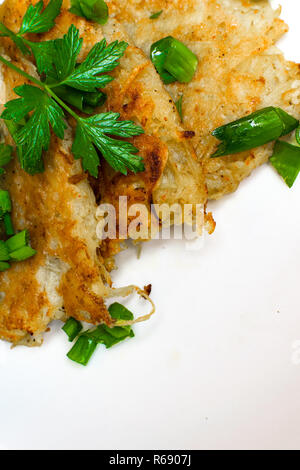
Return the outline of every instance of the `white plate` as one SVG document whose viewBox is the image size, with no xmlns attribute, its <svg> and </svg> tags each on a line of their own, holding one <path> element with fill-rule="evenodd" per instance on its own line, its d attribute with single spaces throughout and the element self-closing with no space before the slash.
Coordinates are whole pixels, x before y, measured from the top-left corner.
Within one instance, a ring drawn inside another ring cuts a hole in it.
<svg viewBox="0 0 300 470">
<path fill-rule="evenodd" d="M 137 259 L 133 249 L 118 257 L 119 271 L 112 275 L 117 285 L 136 283 L 142 286 L 151 282 L 158 313 L 151 321 L 135 327 L 136 338 L 107 351 L 99 349 L 86 369 L 73 363 L 64 356 L 70 347 L 63 332 L 55 324 L 41 349 L 16 348 L 11 351 L 7 343 L 0 342 L 0 449 L 116 448 L 123 449 L 167 448 L 176 449 L 300 448 L 300 289 L 299 285 L 300 179 L 290 191 L 271 168 L 266 164 L 240 186 L 239 192 L 211 205 L 217 224 L 215 235 L 206 238 L 204 249 L 197 251 L 186 251 L 182 242 L 152 242 L 144 246 L 141 259 Z M 282 45 L 289 58 L 300 61 L 299 36 L 300 0 L 284 0 L 283 16 L 292 28 Z"/>
</svg>

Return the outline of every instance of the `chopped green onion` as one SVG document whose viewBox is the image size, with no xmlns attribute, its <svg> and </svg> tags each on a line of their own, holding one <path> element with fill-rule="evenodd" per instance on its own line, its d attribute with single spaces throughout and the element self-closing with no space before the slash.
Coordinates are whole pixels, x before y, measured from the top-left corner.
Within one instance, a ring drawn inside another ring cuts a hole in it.
<svg viewBox="0 0 300 470">
<path fill-rule="evenodd" d="M 169 50 L 173 41 L 173 37 L 169 36 L 155 43 L 151 46 L 150 55 L 152 61 L 157 71 L 165 84 L 169 84 L 175 82 L 176 78 L 167 72 L 164 68 L 164 63 L 167 56 Z"/>
<path fill-rule="evenodd" d="M 151 46 L 150 55 L 152 61 L 165 84 L 171 83 L 175 81 L 178 81 L 182 83 L 187 83 L 191 81 L 196 71 L 198 63 L 198 60 L 195 54 L 186 46 L 180 41 L 170 36 L 169 36 L 158 41 Z"/>
<path fill-rule="evenodd" d="M 300 126 L 296 129 L 295 136 L 296 140 L 299 145 L 300 145 Z"/>
<path fill-rule="evenodd" d="M 8 261 L 10 259 L 9 252 L 5 243 L 3 240 L 0 240 L 0 261 Z"/>
<path fill-rule="evenodd" d="M 213 130 L 212 135 L 221 141 L 216 152 L 211 157 L 217 157 L 224 156 L 241 152 L 255 148 L 270 142 L 290 133 L 299 125 L 299 121 L 285 112 L 281 108 L 267 107 L 238 120 L 225 125 Z"/>
<path fill-rule="evenodd" d="M 9 163 L 11 161 L 12 153 L 12 147 L 8 145 L 4 144 L 0 144 L 0 167 L 2 167 Z"/>
<path fill-rule="evenodd" d="M 281 176 L 289 187 L 290 188 L 292 187 L 300 171 L 300 147 L 295 146 L 283 141 L 277 141 L 275 145 L 273 154 L 270 160 L 271 163 Z"/>
<path fill-rule="evenodd" d="M 155 19 L 159 18 L 163 12 L 163 10 L 159 10 L 161 11 L 158 11 L 154 13 L 150 16 L 150 19 L 154 20 Z"/>
<path fill-rule="evenodd" d="M 14 261 L 22 261 L 26 260 L 30 258 L 36 254 L 36 251 L 32 248 L 29 246 L 25 246 L 13 252 L 10 252 L 10 259 Z"/>
<path fill-rule="evenodd" d="M 3 215 L 3 219 L 6 235 L 10 236 L 14 235 L 15 232 L 14 229 L 11 216 L 9 213 L 7 213 Z"/>
<path fill-rule="evenodd" d="M 10 196 L 8 191 L 0 190 L 0 214 L 10 213 L 12 209 L 12 205 Z"/>
<path fill-rule="evenodd" d="M 130 321 L 134 319 L 134 316 L 131 311 L 130 311 L 123 305 L 117 302 L 113 303 L 113 305 L 112 303 L 108 309 L 110 315 L 113 319 L 118 320 Z"/>
<path fill-rule="evenodd" d="M 103 344 L 107 349 L 128 338 L 134 337 L 134 333 L 131 326 L 117 327 L 110 328 L 105 325 L 100 325 L 95 328 L 86 331 L 81 334 L 73 347 L 67 355 L 70 359 L 83 365 L 87 365 L 88 361 L 95 350 L 98 344 Z M 118 303 L 114 303 L 108 309 L 110 314 L 113 319 L 127 321 L 133 320 L 133 314 L 124 306 Z"/>
<path fill-rule="evenodd" d="M 0 260 L 0 272 L 2 272 L 7 270 L 11 267 L 10 266 L 8 263 L 4 262 L 1 262 Z"/>
<path fill-rule="evenodd" d="M 180 117 L 181 121 L 183 121 L 182 102 L 183 102 L 183 96 L 182 94 L 178 100 L 177 100 L 175 104 Z"/>
<path fill-rule="evenodd" d="M 92 114 L 95 108 L 101 106 L 105 103 L 106 99 L 106 94 L 100 91 L 94 92 L 86 92 L 75 89 L 68 86 L 61 86 L 53 88 L 53 89 L 58 97 L 83 112 L 87 114 Z"/>
<path fill-rule="evenodd" d="M 82 329 L 82 324 L 78 321 L 72 317 L 67 320 L 62 328 L 63 331 L 68 335 L 70 343 L 71 342 L 78 336 L 78 335 Z"/>
<path fill-rule="evenodd" d="M 89 361 L 97 346 L 97 342 L 87 336 L 81 335 L 78 339 L 70 351 L 68 352 L 67 357 L 73 361 L 85 366 L 87 365 Z"/>
<path fill-rule="evenodd" d="M 98 344 L 102 344 L 108 349 L 122 341 L 127 338 L 134 337 L 134 333 L 130 326 L 120 327 L 116 327 L 110 328 L 105 325 L 100 325 L 94 329 L 88 330 L 81 335 L 94 340 Z"/>
<path fill-rule="evenodd" d="M 164 68 L 181 83 L 189 83 L 193 78 L 197 68 L 198 60 L 195 54 L 181 42 L 177 40 L 174 40 L 164 63 Z"/>
<path fill-rule="evenodd" d="M 7 240 L 6 243 L 7 249 L 8 247 L 9 252 L 13 252 L 27 246 L 30 240 L 29 234 L 28 230 L 23 230 Z"/>
<path fill-rule="evenodd" d="M 108 19 L 109 14 L 108 7 L 104 0 L 71 0 L 71 5 L 70 12 L 75 14 L 75 15 L 83 17 L 89 20 L 94 21 L 102 25 L 106 23 Z"/>
</svg>

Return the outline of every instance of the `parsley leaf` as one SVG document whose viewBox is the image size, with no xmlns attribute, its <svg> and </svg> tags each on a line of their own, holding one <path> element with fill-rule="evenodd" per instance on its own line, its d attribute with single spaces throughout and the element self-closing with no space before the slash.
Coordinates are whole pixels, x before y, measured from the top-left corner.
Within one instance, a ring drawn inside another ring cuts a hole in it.
<svg viewBox="0 0 300 470">
<path fill-rule="evenodd" d="M 26 45 L 22 38 L 17 35 L 7 28 L 4 24 L 0 22 L 0 37 L 9 37 L 21 51 L 23 55 L 28 55 L 30 54 L 30 50 Z"/>
<path fill-rule="evenodd" d="M 77 123 L 75 138 L 72 148 L 75 159 L 82 159 L 83 168 L 94 177 L 98 177 L 98 167 L 100 163 L 98 150 L 115 170 L 127 175 L 127 170 L 138 172 L 144 170 L 142 158 L 136 155 L 138 151 L 130 142 L 115 139 L 111 136 L 126 138 L 143 134 L 143 129 L 130 121 L 119 121 L 120 115 L 112 112 L 104 113 L 85 118 L 80 117 L 66 103 L 87 113 L 105 102 L 106 95 L 99 90 L 114 79 L 106 73 L 111 71 L 117 66 L 127 47 L 128 43 L 116 41 L 108 45 L 105 39 L 95 45 L 82 63 L 76 64 L 82 45 L 82 40 L 79 36 L 79 30 L 72 24 L 64 38 L 38 43 L 26 42 L 35 56 L 39 75 L 43 77 L 43 81 L 29 75 L 0 55 L 0 61 L 38 86 L 24 85 L 13 90 L 21 97 L 7 103 L 1 117 L 5 119 L 17 146 L 18 155 L 22 168 L 32 175 L 43 171 L 42 151 L 48 150 L 50 143 L 50 126 L 58 137 L 63 139 L 66 126 L 63 109 L 74 118 Z M 37 12 L 41 13 L 41 3 L 36 9 L 29 11 L 34 25 Z M 34 28 L 44 27 L 42 22 L 42 26 L 32 26 Z"/>
<path fill-rule="evenodd" d="M 44 33 L 49 31 L 55 25 L 54 21 L 59 14 L 61 9 L 62 4 L 62 0 L 50 0 L 50 1 L 46 8 L 42 11 L 44 5 L 42 0 L 41 0 L 35 5 L 30 5 L 27 10 L 23 18 L 22 24 L 18 34 L 21 35 L 28 33 Z"/>
<path fill-rule="evenodd" d="M 20 30 L 17 34 L 7 28 L 4 24 L 0 22 L 0 37 L 9 37 L 21 51 L 25 55 L 29 55 L 30 51 L 29 47 L 34 44 L 22 37 L 25 33 L 41 33 L 48 32 L 55 25 L 54 21 L 60 12 L 62 3 L 62 0 L 51 0 L 46 8 L 41 12 L 43 8 L 43 2 L 42 0 L 35 5 L 29 5 L 29 6 L 24 16 Z"/>
<path fill-rule="evenodd" d="M 84 170 L 88 170 L 91 175 L 97 177 L 99 162 L 99 157 L 97 153 L 96 148 L 100 151 L 109 164 L 117 171 L 127 175 L 127 168 L 135 173 L 144 170 L 144 166 L 141 158 L 136 154 L 138 151 L 131 143 L 124 141 L 111 138 L 106 134 L 123 137 L 129 137 L 143 133 L 143 129 L 130 121 L 119 121 L 120 114 L 109 112 L 97 115 L 87 118 L 80 118 L 78 122 L 75 138 L 72 149 L 73 154 L 76 159 L 82 158 L 82 162 Z"/>
<path fill-rule="evenodd" d="M 55 40 L 54 43 L 56 52 L 55 59 L 55 67 L 59 84 L 67 85 L 80 90 L 90 92 L 95 92 L 98 88 L 102 88 L 112 81 L 113 77 L 106 75 L 99 75 L 113 70 L 118 64 L 119 59 L 122 57 L 128 45 L 128 43 L 116 41 L 108 45 L 104 39 L 93 47 L 84 61 L 80 64 L 76 66 L 76 59 L 80 51 L 82 45 L 82 41 L 78 36 L 78 31 L 73 24 L 62 40 Z"/>
<path fill-rule="evenodd" d="M 52 87 L 58 85 L 67 85 L 76 89 L 88 92 L 96 92 L 98 88 L 103 88 L 114 79 L 112 77 L 104 74 L 113 70 L 119 64 L 119 59 L 123 56 L 128 44 L 122 40 L 121 42 L 115 41 L 108 45 L 105 39 L 94 45 L 86 58 L 81 64 L 75 63 L 82 47 L 82 38 L 79 38 L 79 30 L 73 25 L 71 25 L 66 35 L 61 39 L 39 43 L 31 43 L 30 45 L 36 60 L 39 74 L 46 74 L 47 81 Z"/>
<path fill-rule="evenodd" d="M 54 45 L 54 41 L 45 41 L 43 42 L 30 43 L 31 50 L 35 58 L 37 70 L 40 76 L 45 75 L 49 78 L 56 80 L 57 76 L 55 72 L 53 62 L 54 64 L 55 49 Z"/>
<path fill-rule="evenodd" d="M 29 112 L 34 111 L 30 116 L 27 122 L 21 128 L 14 137 L 16 141 L 17 145 L 21 147 L 21 152 L 19 152 L 20 161 L 22 168 L 30 174 L 34 174 L 43 171 L 42 150 L 48 150 L 50 142 L 50 131 L 49 124 L 51 125 L 54 132 L 59 138 L 63 139 L 66 126 L 63 111 L 57 103 L 44 91 L 39 88 L 29 85 L 23 85 L 14 89 L 15 93 L 21 97 L 6 103 L 4 112 L 1 117 L 7 120 L 12 120 L 17 123 L 27 116 Z"/>
<path fill-rule="evenodd" d="M 81 49 L 83 41 L 82 38 L 79 38 L 79 31 L 73 24 L 69 29 L 67 34 L 61 39 L 57 39 L 53 41 L 54 45 L 54 54 L 53 59 L 55 64 L 55 68 L 57 76 L 57 82 L 63 82 L 67 78 L 74 72 L 76 64 L 76 60 Z"/>
</svg>

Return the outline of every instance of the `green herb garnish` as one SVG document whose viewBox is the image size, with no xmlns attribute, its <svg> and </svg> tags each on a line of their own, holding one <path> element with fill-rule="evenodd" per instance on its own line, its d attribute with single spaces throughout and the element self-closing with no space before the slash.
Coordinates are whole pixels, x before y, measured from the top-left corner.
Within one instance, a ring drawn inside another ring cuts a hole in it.
<svg viewBox="0 0 300 470">
<path fill-rule="evenodd" d="M 103 344 L 107 349 L 128 338 L 134 337 L 134 332 L 130 326 L 108 328 L 106 325 L 99 325 L 98 327 L 88 330 L 81 334 L 76 342 L 67 355 L 68 358 L 82 365 L 87 365 L 98 344 Z M 122 305 L 118 303 L 114 303 L 108 309 L 111 316 L 114 320 L 132 321 L 134 317 L 132 313 Z"/>
<path fill-rule="evenodd" d="M 8 249 L 4 241 L 2 240 L 0 240 L 0 261 L 8 261 L 10 258 Z"/>
<path fill-rule="evenodd" d="M 47 32 L 54 27 L 54 21 L 60 12 L 62 4 L 62 0 L 51 0 L 45 9 L 43 11 L 43 1 L 41 0 L 35 5 L 29 5 L 29 6 L 24 16 L 19 32 L 15 34 L 7 28 L 4 24 L 0 22 L 0 36 L 9 37 L 21 51 L 25 55 L 29 55 L 30 51 L 29 47 L 32 43 L 22 36 L 25 34 L 32 33 L 43 33 Z"/>
<path fill-rule="evenodd" d="M 180 41 L 170 36 L 169 36 L 156 42 L 151 46 L 150 55 L 152 61 L 157 71 L 160 75 L 164 83 L 167 84 L 177 81 L 184 83 L 189 83 L 193 78 L 197 68 L 198 62 L 197 56 L 186 46 Z"/>
<path fill-rule="evenodd" d="M 72 149 L 75 159 L 81 158 L 84 170 L 97 178 L 100 161 L 97 149 L 115 170 L 127 174 L 128 169 L 136 173 L 144 170 L 142 158 L 137 155 L 138 150 L 129 142 L 112 138 L 111 136 L 126 138 L 142 134 L 144 129 L 130 121 L 119 121 L 120 115 L 112 112 L 104 113 L 85 118 L 80 116 L 65 103 L 72 102 L 77 108 L 91 112 L 91 107 L 100 105 L 106 97 L 97 89 L 104 87 L 114 79 L 106 73 L 111 71 L 117 66 L 127 47 L 127 43 L 116 41 L 108 45 L 105 39 L 95 45 L 82 63 L 77 64 L 77 58 L 82 46 L 82 40 L 79 36 L 79 30 L 72 24 L 68 32 L 63 38 L 41 43 L 26 42 L 35 56 L 39 74 L 44 77 L 43 81 L 29 75 L 1 56 L 0 61 L 32 82 L 36 85 L 22 85 L 14 90 L 21 98 L 7 102 L 1 117 L 9 123 L 14 123 L 14 128 L 9 124 L 9 129 L 16 143 L 20 162 L 23 169 L 32 175 L 44 171 L 42 152 L 48 150 L 50 143 L 50 127 L 59 138 L 63 139 L 66 126 L 64 119 L 65 111 L 74 118 L 77 124 L 75 138 Z M 69 90 L 69 98 L 64 100 L 64 96 Z"/>
<path fill-rule="evenodd" d="M 81 332 L 82 328 L 82 324 L 74 318 L 70 317 L 65 323 L 62 329 L 68 336 L 70 342 L 72 342 L 78 335 Z"/>
<path fill-rule="evenodd" d="M 9 253 L 10 260 L 17 261 L 23 261 L 35 255 L 36 251 L 30 247 L 30 238 L 28 230 L 24 230 L 9 238 L 5 243 Z"/>
<path fill-rule="evenodd" d="M 18 261 L 23 261 L 28 259 L 35 255 L 36 251 L 30 246 L 30 240 L 28 231 L 25 230 L 15 235 L 10 237 L 6 241 L 0 240 L 0 262 L 5 261 L 13 262 Z M 0 266 L 0 272 L 10 268 L 10 263 L 6 263 Z"/>
<path fill-rule="evenodd" d="M 183 96 L 182 94 L 178 100 L 177 100 L 175 104 L 180 117 L 181 121 L 183 121 L 182 102 L 183 102 Z"/>
<path fill-rule="evenodd" d="M 6 241 L 6 245 L 10 253 L 18 250 L 24 247 L 29 245 L 30 239 L 29 233 L 27 230 L 23 230 Z"/>
<path fill-rule="evenodd" d="M 10 214 L 12 210 L 12 205 L 10 196 L 8 191 L 4 190 L 0 190 L 0 221 L 3 221 L 6 235 L 10 236 L 14 234 L 14 230 Z M 0 144 L 0 175 L 6 171 L 2 167 L 6 165 L 11 161 L 12 155 L 12 147 L 8 145 L 4 144 Z"/>
<path fill-rule="evenodd" d="M 22 24 L 20 29 L 18 35 L 19 36 L 30 33 L 43 33 L 47 32 L 54 27 L 56 18 L 59 14 L 61 9 L 62 4 L 62 0 L 50 0 L 49 4 L 43 9 L 44 5 L 42 0 L 35 5 L 30 5 L 27 10 L 23 18 Z"/>
<path fill-rule="evenodd" d="M 36 251 L 32 248 L 29 246 L 25 246 L 15 251 L 10 253 L 10 259 L 13 261 L 24 261 L 32 257 L 36 254 Z"/>
<path fill-rule="evenodd" d="M 300 126 L 296 129 L 295 133 L 295 137 L 298 144 L 300 145 Z"/>
<path fill-rule="evenodd" d="M 15 233 L 11 216 L 9 213 L 7 213 L 3 215 L 3 219 L 5 230 L 6 235 L 10 236 L 15 234 L 13 233 Z"/>
<path fill-rule="evenodd" d="M 8 270 L 10 268 L 10 264 L 5 262 L 0 261 L 0 272 L 2 272 Z"/>
<path fill-rule="evenodd" d="M 5 229 L 5 233 L 9 236 L 14 234 L 14 231 L 10 214 L 12 210 L 12 205 L 10 196 L 8 191 L 2 190 L 0 190 L 0 220 L 3 220 Z"/>
<path fill-rule="evenodd" d="M 12 208 L 11 200 L 9 195 L 8 191 L 0 190 L 0 215 L 2 215 L 8 212 L 11 212 Z"/>
<path fill-rule="evenodd" d="M 290 189 L 292 187 L 300 171 L 300 147 L 292 145 L 286 142 L 282 141 L 277 141 L 275 145 L 272 157 L 270 159 L 271 163 L 277 171 L 282 177 Z"/>
<path fill-rule="evenodd" d="M 10 268 L 10 264 L 6 261 L 23 261 L 35 255 L 36 251 L 31 248 L 30 243 L 29 233 L 25 230 L 15 235 L 13 234 L 15 233 L 11 217 L 12 205 L 11 199 L 8 191 L 4 190 L 0 190 L 0 221 L 3 221 L 6 235 L 9 237 L 6 241 L 0 239 L 0 271 L 2 272 Z M 0 144 L 0 166 L 4 166 L 10 162 L 12 154 L 12 148 L 9 146 L 4 144 Z M 2 169 L 2 173 L 5 171 Z"/>
<path fill-rule="evenodd" d="M 11 120 L 17 123 L 24 118 L 27 117 L 29 112 L 34 111 L 26 123 L 14 137 L 17 146 L 22 149 L 20 156 L 20 162 L 23 169 L 30 174 L 41 173 L 44 169 L 42 155 L 43 150 L 48 150 L 50 143 L 50 124 L 55 134 L 62 140 L 64 137 L 64 131 L 66 127 L 63 110 L 57 103 L 57 102 L 41 89 L 30 85 L 23 85 L 14 89 L 15 93 L 22 98 L 13 100 L 7 103 L 1 117 L 6 120 Z"/>
<path fill-rule="evenodd" d="M 153 20 L 159 18 L 163 12 L 163 10 L 159 10 L 161 11 L 158 11 L 154 13 L 150 16 L 150 19 Z"/>
<path fill-rule="evenodd" d="M 104 0 L 71 0 L 71 5 L 70 12 L 76 15 L 98 23 L 102 25 L 106 23 L 108 19 L 109 14 L 108 7 Z"/>
<path fill-rule="evenodd" d="M 106 99 L 106 94 L 101 91 L 94 92 L 83 92 L 70 87 L 62 85 L 54 88 L 55 93 L 60 99 L 83 112 L 87 114 L 92 114 L 95 108 L 101 106 L 105 103 Z"/>
<path fill-rule="evenodd" d="M 241 152 L 255 148 L 277 139 L 292 132 L 299 124 L 299 121 L 288 114 L 280 108 L 268 107 L 255 112 L 245 117 L 213 130 L 212 135 L 221 141 L 216 152 L 211 157 L 217 157 L 224 156 Z"/>
<path fill-rule="evenodd" d="M 4 144 L 0 144 L 0 175 L 4 173 L 4 171 L 3 166 L 7 165 L 11 160 L 12 156 L 12 147 L 8 145 Z"/>
</svg>

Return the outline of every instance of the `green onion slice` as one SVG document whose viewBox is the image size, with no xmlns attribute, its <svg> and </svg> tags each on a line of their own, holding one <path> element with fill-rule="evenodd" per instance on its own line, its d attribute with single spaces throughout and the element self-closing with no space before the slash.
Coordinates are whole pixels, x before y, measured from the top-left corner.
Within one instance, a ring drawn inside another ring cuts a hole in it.
<svg viewBox="0 0 300 470">
<path fill-rule="evenodd" d="M 8 263 L 0 261 L 0 272 L 2 272 L 7 270 L 11 267 L 10 266 Z"/>
<path fill-rule="evenodd" d="M 131 311 L 130 311 L 123 305 L 117 302 L 114 303 L 109 306 L 108 310 L 109 312 L 111 317 L 116 320 L 132 321 L 134 318 L 134 316 Z"/>
<path fill-rule="evenodd" d="M 88 363 L 97 346 L 97 342 L 91 338 L 87 336 L 81 335 L 78 339 L 70 351 L 68 352 L 67 357 L 73 361 L 82 365 L 86 366 Z"/>
<path fill-rule="evenodd" d="M 150 16 L 150 19 L 153 20 L 159 18 L 163 12 L 163 10 L 159 10 L 161 11 L 158 11 L 154 13 Z"/>
<path fill-rule="evenodd" d="M 8 145 L 4 144 L 0 144 L 0 167 L 2 167 L 8 164 L 10 161 L 12 157 L 12 147 Z"/>
<path fill-rule="evenodd" d="M 70 342 L 72 342 L 78 335 L 82 329 L 83 328 L 81 323 L 72 317 L 67 320 L 62 328 L 62 330 L 66 333 L 68 337 Z"/>
<path fill-rule="evenodd" d="M 152 61 L 157 71 L 160 75 L 164 83 L 167 84 L 177 81 L 183 83 L 187 83 L 191 81 L 196 71 L 198 63 L 198 60 L 195 54 L 186 46 L 180 41 L 170 36 L 169 36 L 156 42 L 151 46 L 150 55 Z"/>
<path fill-rule="evenodd" d="M 292 187 L 300 171 L 300 147 L 295 146 L 283 141 L 277 141 L 274 148 L 273 154 L 270 160 L 271 163 L 277 171 L 282 177 L 290 189 Z"/>
<path fill-rule="evenodd" d="M 15 234 L 11 216 L 9 213 L 7 213 L 3 215 L 3 218 L 6 235 L 11 236 Z"/>
<path fill-rule="evenodd" d="M 197 68 L 198 62 L 197 56 L 188 48 L 181 42 L 175 39 L 174 39 L 165 60 L 164 64 L 164 68 L 181 83 L 189 83 L 193 78 Z"/>
<path fill-rule="evenodd" d="M 83 17 L 89 20 L 94 21 L 102 25 L 106 23 L 108 19 L 109 14 L 108 7 L 104 0 L 71 0 L 71 6 L 70 11 L 76 15 Z"/>
<path fill-rule="evenodd" d="M 173 37 L 169 36 L 155 43 L 151 46 L 150 55 L 151 60 L 162 79 L 165 84 L 169 84 L 175 82 L 177 79 L 164 69 L 164 63 L 170 48 L 173 41 Z"/>
<path fill-rule="evenodd" d="M 177 100 L 175 104 L 180 117 L 181 121 L 183 121 L 183 115 L 182 106 L 183 100 L 183 96 L 182 94 L 178 100 Z"/>
<path fill-rule="evenodd" d="M 36 254 L 36 251 L 32 248 L 29 246 L 25 246 L 13 252 L 10 252 L 10 259 L 14 261 L 23 261 L 28 259 L 32 257 Z"/>
<path fill-rule="evenodd" d="M 134 333 L 131 326 L 117 327 L 110 328 L 105 325 L 100 325 L 95 328 L 88 330 L 81 334 L 73 347 L 67 355 L 70 359 L 83 365 L 87 365 L 88 361 L 95 350 L 98 344 L 103 344 L 107 349 L 128 338 L 134 337 Z M 134 316 L 126 307 L 118 303 L 114 303 L 108 309 L 110 314 L 113 319 L 127 321 L 133 320 Z"/>
<path fill-rule="evenodd" d="M 295 136 L 296 140 L 299 145 L 300 145 L 300 126 L 296 129 Z"/>
<path fill-rule="evenodd" d="M 100 91 L 94 92 L 86 92 L 75 89 L 68 86 L 62 86 L 54 87 L 53 89 L 59 98 L 60 98 L 69 104 L 75 107 L 81 111 L 87 114 L 92 114 L 95 108 L 101 106 L 105 103 L 106 99 L 106 94 Z"/>
<path fill-rule="evenodd" d="M 0 240 L 0 261 L 8 261 L 10 259 L 9 252 L 5 243 L 3 240 Z"/>
<path fill-rule="evenodd" d="M 281 108 L 267 107 L 238 120 L 225 125 L 213 130 L 212 135 L 221 141 L 216 151 L 211 157 L 217 157 L 224 156 L 241 152 L 255 148 L 277 139 L 288 134 L 298 127 L 299 121 L 285 112 Z"/>
<path fill-rule="evenodd" d="M 12 209 L 12 205 L 10 196 L 8 191 L 0 190 L 0 214 L 10 213 Z"/>
<path fill-rule="evenodd" d="M 13 252 L 25 247 L 29 244 L 30 239 L 28 230 L 22 230 L 24 231 L 18 233 L 10 238 L 5 242 L 9 252 Z"/>
</svg>

